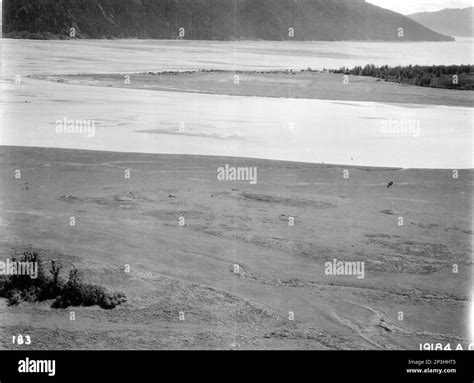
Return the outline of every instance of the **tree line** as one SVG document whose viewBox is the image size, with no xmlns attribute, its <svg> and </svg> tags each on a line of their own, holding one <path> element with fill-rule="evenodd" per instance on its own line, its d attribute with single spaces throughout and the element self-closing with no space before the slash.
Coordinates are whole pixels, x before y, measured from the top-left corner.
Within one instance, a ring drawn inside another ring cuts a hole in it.
<svg viewBox="0 0 474 383">
<path fill-rule="evenodd" d="M 416 65 L 391 67 L 387 65 L 378 67 L 373 64 L 370 64 L 363 67 L 359 66 L 352 68 L 343 67 L 336 70 L 330 70 L 330 72 L 348 75 L 367 76 L 378 78 L 387 81 L 398 82 L 403 84 L 407 84 L 428 87 L 468 90 L 474 90 L 474 65 L 442 65 L 424 66 Z"/>
</svg>

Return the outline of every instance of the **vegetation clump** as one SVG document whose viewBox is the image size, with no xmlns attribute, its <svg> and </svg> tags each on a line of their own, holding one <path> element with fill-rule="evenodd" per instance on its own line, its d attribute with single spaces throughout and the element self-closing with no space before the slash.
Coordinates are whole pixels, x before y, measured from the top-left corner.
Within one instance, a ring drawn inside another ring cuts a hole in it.
<svg viewBox="0 0 474 383">
<path fill-rule="evenodd" d="M 66 308 L 70 306 L 92 306 L 97 305 L 104 309 L 112 309 L 126 301 L 126 295 L 120 292 L 115 292 L 98 285 L 83 282 L 81 273 L 74 267 L 70 270 L 68 278 L 66 282 L 60 275 L 63 266 L 55 260 L 50 261 L 48 270 L 45 269 L 46 262 L 42 262 L 37 252 L 33 251 L 32 252 L 26 251 L 20 261 L 14 258 L 10 261 L 14 263 L 18 262 L 26 264 L 34 264 L 38 268 L 33 279 L 31 275 L 21 275 L 17 274 L 0 276 L 0 296 L 8 300 L 9 305 L 16 305 L 22 302 L 39 302 L 47 300 L 54 299 L 52 306 L 54 308 Z"/>
</svg>

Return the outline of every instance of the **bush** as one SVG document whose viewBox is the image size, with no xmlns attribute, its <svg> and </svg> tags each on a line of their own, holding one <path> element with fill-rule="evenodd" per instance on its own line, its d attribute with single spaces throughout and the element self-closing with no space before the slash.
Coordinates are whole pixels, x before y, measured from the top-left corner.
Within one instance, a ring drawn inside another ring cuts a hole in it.
<svg viewBox="0 0 474 383">
<path fill-rule="evenodd" d="M 19 262 L 25 262 L 36 263 L 38 268 L 38 273 L 37 278 L 33 279 L 28 275 L 13 275 L 3 278 L 3 282 L 0 285 L 0 296 L 4 296 L 8 299 L 10 304 L 17 304 L 23 301 L 36 301 L 41 299 L 39 298 L 49 299 L 54 298 L 51 293 L 55 289 L 52 289 L 51 282 L 44 271 L 43 263 L 39 259 L 37 252 L 25 252 Z M 16 262 L 16 258 L 12 258 L 12 262 Z"/>
<path fill-rule="evenodd" d="M 25 252 L 22 261 L 31 262 L 37 262 L 38 266 L 38 276 L 35 280 L 27 276 L 14 275 L 0 278 L 0 295 L 8 299 L 9 305 L 16 305 L 22 302 L 31 302 L 42 301 L 50 299 L 55 299 L 52 305 L 53 308 L 66 308 L 70 306 L 91 306 L 98 305 L 104 309 L 111 309 L 127 301 L 124 293 L 111 291 L 101 286 L 81 282 L 83 277 L 75 267 L 69 273 L 69 279 L 65 283 L 60 276 L 62 266 L 54 260 L 51 261 L 49 275 L 45 272 L 44 267 L 36 252 Z"/>
<path fill-rule="evenodd" d="M 52 306 L 56 308 L 66 308 L 70 306 L 92 306 L 97 305 L 104 309 L 112 309 L 124 302 L 126 302 L 126 298 L 124 294 L 120 292 L 114 292 L 98 285 L 79 283 L 74 285 L 69 280 L 62 292 L 62 295 L 57 297 Z"/>
<path fill-rule="evenodd" d="M 11 305 L 16 305 L 20 304 L 23 300 L 23 296 L 20 290 L 14 289 L 7 293 L 6 297 L 8 300 L 8 304 Z"/>
<path fill-rule="evenodd" d="M 92 306 L 97 305 L 104 309 L 112 309 L 126 301 L 126 295 L 120 292 L 114 292 L 101 286 L 82 282 L 82 276 L 75 267 L 69 272 L 69 279 L 62 289 L 61 294 L 58 296 L 53 304 L 53 307 L 60 308 L 66 308 L 70 306 Z"/>
</svg>

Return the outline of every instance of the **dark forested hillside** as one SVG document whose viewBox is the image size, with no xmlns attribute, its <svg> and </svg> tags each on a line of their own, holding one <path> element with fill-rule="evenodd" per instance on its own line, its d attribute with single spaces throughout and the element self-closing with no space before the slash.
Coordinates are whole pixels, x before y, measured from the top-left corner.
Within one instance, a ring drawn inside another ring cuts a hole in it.
<svg viewBox="0 0 474 383">
<path fill-rule="evenodd" d="M 77 38 L 138 38 L 171 39 L 179 38 L 180 27 L 185 39 L 214 40 L 249 39 L 282 40 L 335 40 L 444 41 L 452 38 L 437 33 L 400 14 L 371 5 L 361 0 L 3 0 L 3 37 L 50 38 L 67 38 L 71 27 L 75 28 Z"/>
</svg>

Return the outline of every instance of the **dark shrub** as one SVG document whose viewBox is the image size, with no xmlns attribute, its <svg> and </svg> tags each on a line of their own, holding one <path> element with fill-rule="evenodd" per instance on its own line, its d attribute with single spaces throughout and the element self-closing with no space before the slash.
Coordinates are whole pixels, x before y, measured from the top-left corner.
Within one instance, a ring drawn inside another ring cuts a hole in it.
<svg viewBox="0 0 474 383">
<path fill-rule="evenodd" d="M 11 305 L 16 305 L 20 304 L 23 300 L 23 296 L 20 290 L 12 289 L 14 290 L 10 290 L 6 295 L 7 300 L 8 298 L 8 304 Z"/>
<path fill-rule="evenodd" d="M 53 304 L 53 307 L 60 308 L 66 308 L 70 306 L 92 306 L 97 305 L 104 309 L 112 309 L 124 302 L 126 302 L 126 298 L 124 294 L 120 292 L 114 292 L 97 285 L 78 282 L 80 283 L 75 283 L 69 280 L 62 291 L 62 293 Z"/>
<path fill-rule="evenodd" d="M 104 309 L 112 309 L 126 301 L 125 295 L 120 292 L 114 292 L 100 286 L 82 282 L 82 277 L 78 270 L 74 267 L 69 273 L 69 278 L 66 283 L 61 279 L 60 274 L 62 267 L 57 261 L 52 260 L 50 266 L 49 275 L 45 272 L 44 267 L 36 252 L 25 252 L 21 261 L 30 262 L 37 262 L 38 268 L 38 274 L 37 278 L 33 279 L 29 276 L 13 275 L 6 277 L 1 275 L 0 282 L 0 295 L 8 299 L 9 305 L 16 305 L 24 301 L 29 302 L 43 301 L 50 299 L 56 299 L 51 306 L 55 308 L 65 308 L 71 306 L 91 306 L 98 305 Z"/>
</svg>

